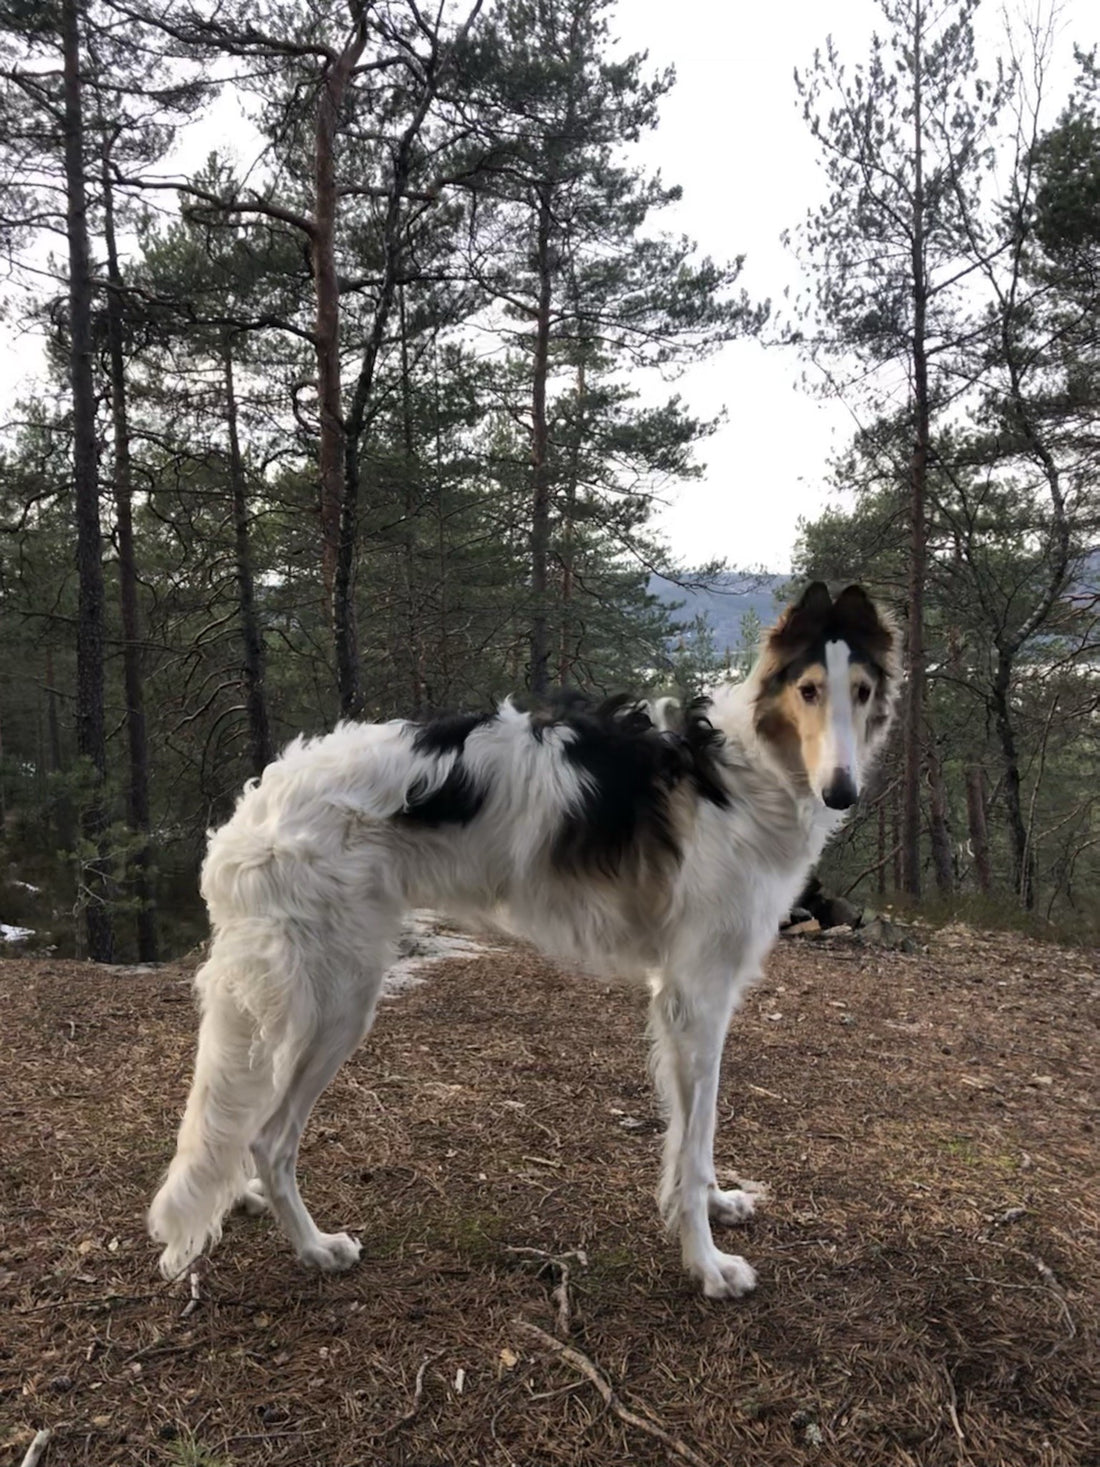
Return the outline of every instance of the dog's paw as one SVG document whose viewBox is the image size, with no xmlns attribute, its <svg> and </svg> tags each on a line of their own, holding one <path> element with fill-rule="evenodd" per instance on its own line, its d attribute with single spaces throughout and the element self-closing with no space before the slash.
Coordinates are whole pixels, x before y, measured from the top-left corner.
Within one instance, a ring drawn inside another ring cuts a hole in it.
<svg viewBox="0 0 1100 1467">
<path fill-rule="evenodd" d="M 707 1199 L 709 1216 L 712 1221 L 721 1225 L 735 1225 L 743 1222 L 754 1215 L 758 1195 L 741 1188 L 725 1191 L 714 1186 L 708 1189 Z"/>
<path fill-rule="evenodd" d="M 159 1272 L 165 1280 L 173 1281 L 183 1276 L 189 1267 L 200 1255 L 202 1247 L 196 1247 L 193 1243 L 189 1242 L 184 1244 L 170 1245 L 163 1250 L 158 1261 Z"/>
<path fill-rule="evenodd" d="M 361 1244 L 346 1233 L 334 1234 L 318 1234 L 314 1241 L 302 1249 L 299 1255 L 300 1261 L 307 1266 L 328 1273 L 341 1272 L 353 1266 L 359 1259 L 361 1252 Z"/>
<path fill-rule="evenodd" d="M 702 1284 L 704 1295 L 712 1299 L 738 1298 L 754 1290 L 757 1282 L 755 1271 L 741 1256 L 728 1254 L 716 1251 L 706 1259 L 692 1268 L 691 1272 Z"/>
<path fill-rule="evenodd" d="M 245 1189 L 238 1198 L 235 1205 L 250 1216 L 257 1216 L 271 1210 L 270 1203 L 262 1183 L 256 1176 L 247 1183 Z"/>
</svg>

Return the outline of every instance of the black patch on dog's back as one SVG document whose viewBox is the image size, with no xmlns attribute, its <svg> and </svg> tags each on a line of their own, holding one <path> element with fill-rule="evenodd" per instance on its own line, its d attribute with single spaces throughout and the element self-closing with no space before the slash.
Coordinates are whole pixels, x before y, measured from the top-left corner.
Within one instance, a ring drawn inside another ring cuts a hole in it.
<svg viewBox="0 0 1100 1467">
<path fill-rule="evenodd" d="M 580 808 L 566 815 L 552 849 L 553 864 L 562 871 L 597 871 L 613 876 L 632 855 L 679 860 L 681 852 L 671 817 L 670 794 L 686 778 L 702 797 L 722 806 L 730 803 L 719 773 L 717 751 L 723 739 L 701 712 L 705 700 L 690 706 L 682 733 L 657 730 L 645 709 L 623 695 L 592 709 L 581 707 L 575 698 L 565 714 L 554 721 L 571 729 L 575 737 L 561 746 L 564 759 L 583 776 L 584 791 Z"/>
<path fill-rule="evenodd" d="M 685 706 L 683 725 L 680 735 L 686 774 L 701 797 L 721 808 L 728 808 L 731 802 L 727 786 L 723 778 L 720 751 L 725 741 L 721 732 L 714 727 L 707 716 L 711 700 L 700 695 Z"/>
<path fill-rule="evenodd" d="M 486 794 L 475 782 L 459 758 L 442 783 L 429 791 L 428 783 L 420 777 L 409 786 L 404 809 L 400 813 L 400 819 L 427 826 L 447 824 L 468 824 L 477 816 L 485 802 Z"/>
<path fill-rule="evenodd" d="M 474 779 L 465 765 L 463 755 L 466 739 L 475 728 L 493 720 L 495 714 L 451 714 L 441 716 L 420 726 L 413 739 L 414 752 L 442 758 L 453 754 L 453 764 L 442 783 L 431 789 L 422 776 L 410 784 L 401 818 L 425 826 L 437 826 L 445 824 L 468 824 L 476 818 L 485 803 L 486 791 Z"/>
<path fill-rule="evenodd" d="M 443 754 L 451 752 L 461 753 L 464 748 L 466 739 L 474 729 L 493 720 L 495 713 L 471 714 L 457 713 L 441 715 L 420 726 L 413 740 L 413 748 L 416 753 Z"/>
</svg>

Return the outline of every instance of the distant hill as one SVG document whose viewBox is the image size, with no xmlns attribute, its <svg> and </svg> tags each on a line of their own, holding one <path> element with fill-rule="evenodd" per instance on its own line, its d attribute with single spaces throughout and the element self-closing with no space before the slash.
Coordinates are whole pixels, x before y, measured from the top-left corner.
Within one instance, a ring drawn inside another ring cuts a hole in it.
<svg viewBox="0 0 1100 1467">
<path fill-rule="evenodd" d="M 728 572 L 708 580 L 705 588 L 687 589 L 658 575 L 650 576 L 648 591 L 664 604 L 679 607 L 673 614 L 677 622 L 690 623 L 696 616 L 705 616 L 712 629 L 716 651 L 721 655 L 740 647 L 742 619 L 752 611 L 766 627 L 774 619 L 778 609 L 777 598 L 779 591 L 790 579 L 789 575 Z"/>
<path fill-rule="evenodd" d="M 728 650 L 738 651 L 742 644 L 741 628 L 743 619 L 751 610 L 765 627 L 774 621 L 781 607 L 781 592 L 792 581 L 789 574 L 761 573 L 734 572 L 724 573 L 707 581 L 705 588 L 686 589 L 662 576 L 650 575 L 648 591 L 667 606 L 679 608 L 673 612 L 675 622 L 689 624 L 699 615 L 705 616 L 711 628 L 717 653 L 723 657 Z M 1100 546 L 1087 553 L 1072 589 L 1075 594 L 1095 593 L 1100 587 Z M 691 579 L 691 572 L 686 572 L 685 579 Z"/>
</svg>

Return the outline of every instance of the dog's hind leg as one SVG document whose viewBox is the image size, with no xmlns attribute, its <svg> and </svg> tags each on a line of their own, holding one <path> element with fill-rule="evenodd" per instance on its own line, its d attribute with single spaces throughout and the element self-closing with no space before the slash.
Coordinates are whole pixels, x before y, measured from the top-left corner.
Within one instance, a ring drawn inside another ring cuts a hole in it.
<svg viewBox="0 0 1100 1467">
<path fill-rule="evenodd" d="M 665 1222 L 679 1234 L 685 1268 L 700 1282 L 707 1297 L 737 1297 L 755 1287 L 755 1273 L 742 1257 L 718 1251 L 711 1235 L 709 1216 L 716 1200 L 742 1194 L 722 1194 L 717 1191 L 712 1158 L 720 1061 L 735 990 L 728 971 L 702 975 L 689 987 L 667 982 L 653 993 L 650 1022 L 654 1045 L 653 1073 L 669 1115 L 662 1181 L 659 1196 Z"/>
<path fill-rule="evenodd" d="M 303 1263 L 329 1273 L 346 1269 L 358 1260 L 361 1245 L 345 1233 L 327 1234 L 319 1230 L 300 1196 L 296 1174 L 300 1139 L 314 1105 L 344 1062 L 359 1044 L 371 1025 L 381 984 L 382 970 L 361 975 L 356 987 L 333 995 L 319 1016 L 313 1037 L 299 1058 L 277 1104 L 250 1146 L 258 1174 L 259 1188 L 248 1188 L 256 1201 L 243 1201 L 247 1209 L 269 1207 Z"/>
</svg>

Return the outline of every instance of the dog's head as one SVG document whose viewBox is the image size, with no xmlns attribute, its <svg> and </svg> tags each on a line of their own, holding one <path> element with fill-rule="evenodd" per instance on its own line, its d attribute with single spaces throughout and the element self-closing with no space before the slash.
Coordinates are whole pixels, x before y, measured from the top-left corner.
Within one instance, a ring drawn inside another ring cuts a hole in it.
<svg viewBox="0 0 1100 1467">
<path fill-rule="evenodd" d="M 823 582 L 814 582 L 764 637 L 753 720 L 757 734 L 796 783 L 808 789 L 830 808 L 843 811 L 857 802 L 867 767 L 884 738 L 892 718 L 900 681 L 899 639 L 896 627 L 859 585 L 849 586 L 834 599 Z"/>
</svg>

